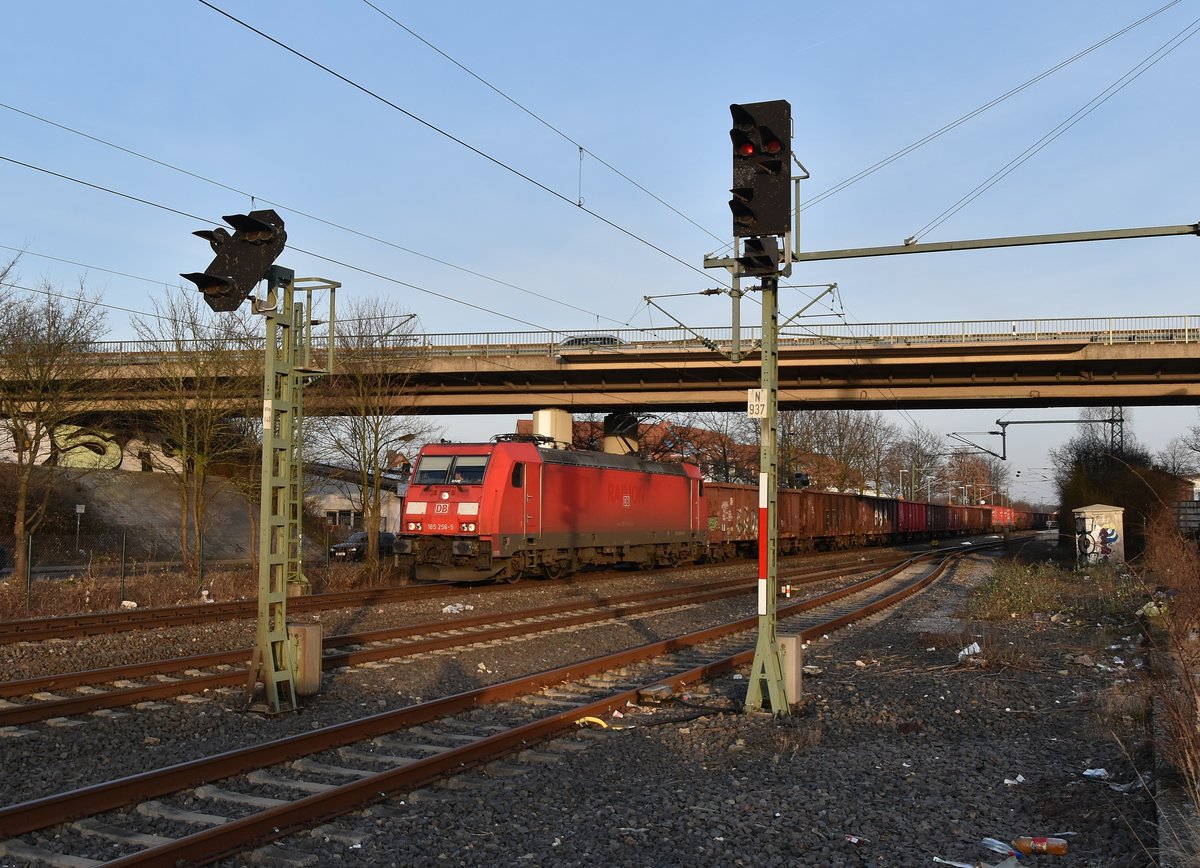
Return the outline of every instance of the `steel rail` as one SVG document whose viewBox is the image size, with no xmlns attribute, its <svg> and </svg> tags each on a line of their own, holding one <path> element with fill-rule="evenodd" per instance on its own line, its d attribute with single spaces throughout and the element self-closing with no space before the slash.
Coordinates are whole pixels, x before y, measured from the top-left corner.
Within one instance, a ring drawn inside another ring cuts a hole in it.
<svg viewBox="0 0 1200 868">
<path fill-rule="evenodd" d="M 223 665 L 235 665 L 247 659 L 251 649 L 247 648 L 100 669 L 61 673 L 0 683 L 0 698 L 27 695 L 59 689 L 137 678 L 189 669 L 203 669 Z M 492 613 L 444 621 L 430 622 L 329 637 L 322 640 L 325 648 L 382 641 L 446 629 L 462 629 L 503 620 L 504 613 Z M 819 567 L 788 570 L 783 576 L 794 582 L 809 583 L 842 576 L 848 571 L 863 572 L 870 568 L 891 566 L 911 559 L 910 554 L 870 558 Z M 595 605 L 615 605 L 672 594 L 687 594 L 705 588 L 715 588 L 744 581 L 735 579 L 724 582 L 693 583 L 672 588 L 592 598 Z M 579 608 L 576 603 L 568 602 L 510 614 L 514 618 L 538 617 Z M 506 586 L 486 586 L 496 590 Z M 4 722 L 0 711 L 0 723 Z"/>
<path fill-rule="evenodd" d="M 460 635 L 447 635 L 414 642 L 322 655 L 322 668 L 326 670 L 486 642 L 620 618 L 626 618 L 684 605 L 693 605 L 752 591 L 754 587 L 751 578 L 701 583 L 556 604 L 529 610 L 506 613 L 492 613 L 329 637 L 323 644 L 326 649 L 384 642 L 428 634 L 460 631 Z M 246 684 L 246 665 L 228 672 L 195 676 L 184 679 L 0 708 L 0 726 L 19 725 L 43 720 Z M 250 648 L 134 665 L 47 676 L 0 684 L 0 696 L 25 696 L 54 689 L 124 680 L 172 671 L 249 663 Z M 461 631 L 508 622 L 530 622 L 571 612 L 579 614 L 538 623 L 524 623 L 461 636 Z M 796 581 L 813 582 L 837 576 L 841 572 L 822 568 Z M 919 554 L 916 558 L 884 559 L 893 565 L 910 562 L 928 556 Z M 863 563 L 855 563 L 855 570 L 862 572 Z"/>
<path fill-rule="evenodd" d="M 172 626 L 184 626 L 220 620 L 256 617 L 257 603 L 253 598 L 219 603 L 197 604 L 39 618 L 0 622 L 0 644 L 27 641 L 95 635 L 138 629 L 153 629 Z M 376 588 L 291 597 L 288 604 L 291 611 L 301 612 L 371 605 L 402 600 L 447 596 L 454 592 L 449 587 L 428 585 Z"/>
<path fill-rule="evenodd" d="M 219 603 L 198 604 L 36 618 L 0 622 L 0 644 L 105 634 L 125 630 L 185 626 L 227 619 L 256 617 L 256 602 L 253 598 Z M 330 592 L 289 598 L 288 607 L 290 612 L 296 613 L 379 604 L 404 600 L 446 597 L 464 593 L 461 585 L 429 584 Z M 490 593 L 503 592 L 512 588 L 512 583 L 505 585 L 472 585 L 470 593 Z M 586 578 L 593 581 L 604 574 L 592 572 Z M 571 585 L 577 584 L 576 579 L 558 580 Z M 844 565 L 833 565 L 824 569 L 841 569 Z M 843 567 L 849 567 L 858 562 L 849 561 Z"/>
<path fill-rule="evenodd" d="M 655 678 L 652 682 L 621 690 L 608 696 L 439 754 L 270 809 L 108 862 L 111 867 L 146 866 L 153 868 L 190 864 L 205 864 L 237 854 L 248 847 L 262 844 L 350 811 L 376 803 L 529 744 L 540 742 L 575 726 L 579 718 L 604 715 L 637 699 L 645 689 L 664 684 L 674 690 L 752 662 L 755 651 L 750 649 L 670 675 Z M 951 552 L 929 574 L 857 610 L 806 629 L 801 635 L 820 635 L 870 615 L 910 597 L 940 576 L 951 563 L 968 552 Z M 626 652 L 611 667 L 628 665 L 646 658 L 631 659 Z"/>
<path fill-rule="evenodd" d="M 605 656 L 571 664 L 516 679 L 305 733 L 182 763 L 66 792 L 0 808 L 0 835 L 9 837 L 125 806 L 129 804 L 371 738 L 490 703 L 506 700 L 567 681 L 583 678 L 753 629 L 757 624 L 757 614 L 745 618 Z M 830 603 L 887 579 L 887 572 L 815 598 L 780 608 L 782 618 Z M 993 546 L 976 546 L 972 550 L 941 553 L 947 561 Z M 921 579 L 921 588 L 934 579 Z M 229 830 L 234 824 L 225 824 L 219 828 Z M 903 565 L 889 572 L 902 571 Z"/>
</svg>

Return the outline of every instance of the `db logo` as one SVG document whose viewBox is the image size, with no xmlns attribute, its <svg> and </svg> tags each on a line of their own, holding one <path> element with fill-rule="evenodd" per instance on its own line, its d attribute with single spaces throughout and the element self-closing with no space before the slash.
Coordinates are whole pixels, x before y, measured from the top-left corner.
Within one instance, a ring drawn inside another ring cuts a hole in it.
<svg viewBox="0 0 1200 868">
<path fill-rule="evenodd" d="M 448 514 L 449 510 L 449 503 L 435 503 L 435 514 Z"/>
</svg>

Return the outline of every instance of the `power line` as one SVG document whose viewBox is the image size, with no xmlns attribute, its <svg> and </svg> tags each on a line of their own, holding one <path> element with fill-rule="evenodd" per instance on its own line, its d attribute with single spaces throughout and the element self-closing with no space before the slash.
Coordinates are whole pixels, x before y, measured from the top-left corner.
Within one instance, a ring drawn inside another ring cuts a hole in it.
<svg viewBox="0 0 1200 868">
<path fill-rule="evenodd" d="M 98 271 L 131 279 L 150 283 L 160 286 L 170 286 L 174 285 L 167 282 L 89 264 L 24 249 L 0 244 L 0 249 L 12 251 L 21 255 L 26 255 L 80 267 L 93 271 Z"/>
<path fill-rule="evenodd" d="M 205 0 L 196 0 L 200 3 L 300 59 L 314 66 L 364 94 L 378 101 L 497 166 L 556 198 L 575 207 L 613 229 L 693 271 L 711 279 L 702 269 L 672 254 L 655 244 L 568 197 L 510 165 L 446 131 L 344 75 Z"/>
<path fill-rule="evenodd" d="M 1096 109 L 1114 96 L 1190 38 L 1200 31 L 1200 18 L 1197 18 L 1111 84 L 1091 100 L 1044 136 L 1015 157 L 1004 166 L 911 236 L 912 241 L 918 240 L 929 231 L 936 228 L 973 201 Z"/>
<path fill-rule="evenodd" d="M 1181 2 L 1181 0 L 1172 0 L 1170 2 L 1085 49 L 965 114 L 927 135 L 809 199 L 800 209 L 802 211 L 845 189 L 981 114 L 1109 43 Z"/>
<path fill-rule="evenodd" d="M 407 282 L 291 245 L 287 245 L 288 249 L 411 289 L 448 301 L 538 329 L 551 330 L 545 327 L 502 312 L 493 310 Z M 185 212 L 156 202 L 119 191 L 5 156 L 0 154 L 0 160 L 122 198 L 188 218 L 197 222 L 219 225 L 219 221 Z"/>
<path fill-rule="evenodd" d="M 526 114 L 577 148 L 581 157 L 586 154 L 624 180 L 699 230 L 722 244 L 726 243 L 724 239 L 711 232 L 639 183 L 603 159 L 567 134 L 436 46 L 369 0 L 362 0 L 365 4 L 398 27 Z"/>
<path fill-rule="evenodd" d="M 78 297 L 68 294 L 54 291 L 46 287 L 39 288 L 26 286 L 11 282 L 0 283 L 0 287 L 6 287 L 29 293 L 38 294 L 51 298 L 73 301 Z M 107 309 L 135 315 L 157 318 L 164 318 L 162 316 L 106 303 L 95 300 L 89 300 L 88 304 Z M 13 249 L 7 247 L 3 249 Z"/>
<path fill-rule="evenodd" d="M 456 270 L 582 313 L 599 316 L 595 312 L 580 308 L 559 298 L 543 294 L 403 246 L 396 243 L 315 215 L 300 209 L 285 205 L 167 162 L 5 103 L 0 103 L 0 107 L 124 153 L 247 198 L 253 201 L 258 201 L 362 238 L 373 241 Z M 619 321 L 604 317 L 615 324 Z"/>
</svg>

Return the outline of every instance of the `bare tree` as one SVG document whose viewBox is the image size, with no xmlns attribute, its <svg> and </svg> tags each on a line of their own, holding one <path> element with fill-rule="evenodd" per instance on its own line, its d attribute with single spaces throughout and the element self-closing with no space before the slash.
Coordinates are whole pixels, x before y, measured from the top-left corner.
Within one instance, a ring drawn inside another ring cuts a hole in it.
<svg viewBox="0 0 1200 868">
<path fill-rule="evenodd" d="M 1079 432 L 1059 448 L 1049 451 L 1060 500 L 1059 509 L 1061 520 L 1069 521 L 1073 510 L 1090 504 L 1103 503 L 1123 507 L 1126 539 L 1126 557 L 1130 559 L 1140 554 L 1144 541 L 1144 530 L 1168 504 L 1176 499 L 1178 480 L 1152 468 L 1149 452 L 1139 445 L 1131 431 L 1126 429 L 1120 438 L 1114 437 L 1111 426 L 1107 431 L 1101 425 L 1112 417 L 1107 407 L 1082 411 Z"/>
<path fill-rule="evenodd" d="M 1161 450 L 1154 454 L 1154 461 L 1155 465 L 1166 472 L 1183 477 L 1193 476 L 1200 472 L 1200 451 L 1191 445 L 1195 436 L 1194 430 L 1187 436 L 1174 438 Z"/>
<path fill-rule="evenodd" d="M 870 444 L 871 415 L 856 410 L 827 410 L 817 412 L 819 427 L 818 448 L 823 455 L 832 460 L 831 472 L 835 475 L 829 484 L 840 491 L 861 491 L 865 488 L 867 462 Z"/>
<path fill-rule="evenodd" d="M 777 417 L 777 432 L 779 443 L 777 462 L 779 477 L 785 480 L 792 479 L 802 472 L 807 474 L 815 485 L 823 484 L 822 476 L 815 466 L 814 457 L 817 453 L 817 438 L 815 418 L 810 411 L 792 410 L 779 410 Z"/>
<path fill-rule="evenodd" d="M 779 418 L 780 450 L 780 470 L 784 479 L 788 479 L 798 472 L 805 472 L 814 486 L 825 489 L 863 492 L 871 481 L 877 491 L 887 471 L 888 452 L 897 435 L 894 427 L 885 422 L 878 413 L 849 410 L 781 411 Z"/>
<path fill-rule="evenodd" d="M 696 458 L 705 477 L 715 481 L 754 484 L 758 479 L 760 426 L 757 420 L 748 418 L 744 413 L 712 412 L 699 414 L 694 420 L 700 431 L 694 438 L 697 447 Z"/>
<path fill-rule="evenodd" d="M 914 498 L 917 490 L 933 480 L 947 481 L 943 469 L 943 443 L 939 435 L 915 422 L 911 428 L 896 441 L 890 452 L 886 465 L 889 472 L 889 483 L 894 482 L 896 487 L 891 489 L 902 496 Z"/>
<path fill-rule="evenodd" d="M 132 318 L 133 327 L 141 339 L 156 346 L 161 357 L 156 369 L 156 390 L 164 398 L 145 436 L 160 446 L 151 452 L 154 469 L 167 473 L 175 482 L 179 503 L 179 537 L 182 560 L 193 574 L 200 574 L 208 504 L 216 492 L 209 482 L 225 482 L 211 473 L 216 465 L 244 462 L 253 452 L 243 420 L 254 415 L 261 401 L 259 385 L 263 363 L 261 341 L 254 337 L 255 321 L 243 310 L 216 315 L 210 311 L 199 293 L 176 288 L 164 300 L 152 299 L 153 315 Z M 258 550 L 252 537 L 250 550 Z M 256 384 L 246 388 L 246 380 Z"/>
<path fill-rule="evenodd" d="M 604 428 L 603 417 L 592 413 L 574 419 L 572 425 L 572 441 L 571 448 L 582 451 L 602 451 L 604 446 Z"/>
<path fill-rule="evenodd" d="M 372 575 L 378 574 L 379 559 L 378 536 L 382 514 L 382 474 L 388 467 L 388 451 L 394 451 L 399 443 L 429 440 L 441 431 L 424 416 L 408 394 L 407 382 L 425 366 L 424 352 L 413 338 L 413 318 L 388 300 L 364 299 L 351 302 L 339 317 L 339 328 L 335 340 L 335 374 L 319 382 L 316 388 L 337 397 L 343 414 L 311 419 L 311 433 L 307 446 L 312 455 L 355 472 L 358 484 L 346 487 L 345 495 L 362 515 L 368 541 L 367 566 Z"/>
<path fill-rule="evenodd" d="M 78 421 L 87 404 L 87 397 L 103 374 L 95 355 L 94 344 L 104 334 L 104 316 L 94 297 L 88 296 L 82 283 L 73 295 L 65 295 L 43 280 L 36 295 L 24 295 L 7 288 L 17 262 L 13 259 L 0 273 L 0 294 L 6 295 L 0 329 L 0 423 L 14 460 L 13 505 L 14 566 L 17 577 L 28 577 L 26 537 L 42 524 L 55 479 L 64 468 L 63 448 L 55 439 L 56 428 Z"/>
<path fill-rule="evenodd" d="M 900 437 L 900 430 L 880 413 L 871 410 L 866 416 L 863 437 L 863 461 L 861 469 L 866 479 L 870 480 L 874 491 L 881 497 L 885 489 L 885 481 L 888 477 L 887 471 L 889 454 Z"/>
</svg>

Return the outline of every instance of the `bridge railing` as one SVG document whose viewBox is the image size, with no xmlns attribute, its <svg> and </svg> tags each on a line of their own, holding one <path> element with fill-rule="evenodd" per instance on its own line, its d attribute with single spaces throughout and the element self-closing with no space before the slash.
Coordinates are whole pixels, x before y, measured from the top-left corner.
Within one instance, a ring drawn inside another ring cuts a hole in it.
<svg viewBox="0 0 1200 868">
<path fill-rule="evenodd" d="M 835 342 L 856 341 L 882 343 L 978 343 L 1071 340 L 1110 344 L 1130 342 L 1194 342 L 1200 339 L 1200 315 L 1167 315 L 1143 317 L 1056 318 L 987 320 L 954 322 L 913 322 L 852 324 L 794 325 L 781 327 L 781 339 L 797 342 L 828 341 Z"/>
<path fill-rule="evenodd" d="M 781 345 L 811 345 L 989 343 L 1035 341 L 1082 341 L 1102 344 L 1172 342 L 1192 343 L 1200 340 L 1200 314 L 1133 317 L 1050 318 L 928 322 L 848 323 L 780 322 Z M 708 341 L 726 350 L 732 343 L 732 327 L 703 327 L 689 330 L 675 325 L 641 329 L 451 333 L 420 333 L 403 335 L 355 336 L 355 344 L 383 354 L 394 352 L 422 352 L 432 355 L 508 356 L 515 355 L 560 355 L 564 353 L 613 353 L 641 349 L 699 349 Z M 132 340 L 96 342 L 96 351 L 129 362 L 151 363 L 180 353 L 212 351 L 212 341 L 166 342 Z M 750 347 L 761 338 L 760 326 L 742 327 L 741 340 Z M 262 339 L 249 343 L 241 342 L 233 353 L 262 353 Z M 314 338 L 314 351 L 320 352 L 322 339 Z"/>
<path fill-rule="evenodd" d="M 1200 315 L 1168 315 L 1143 317 L 1049 318 L 935 322 L 863 323 L 781 323 L 780 343 L 794 345 L 814 344 L 983 343 L 1068 340 L 1110 344 L 1132 342 L 1195 342 L 1200 340 Z M 565 349 L 577 352 L 610 353 L 653 347 L 703 348 L 705 339 L 725 349 L 732 343 L 732 327 L 705 327 L 690 329 L 669 326 L 647 329 L 623 329 L 562 332 L 524 332 L 463 334 L 437 333 L 416 336 L 416 340 L 431 354 L 513 355 L 535 353 L 561 354 Z M 741 328 L 741 341 L 751 345 L 762 337 L 759 325 Z"/>
</svg>

